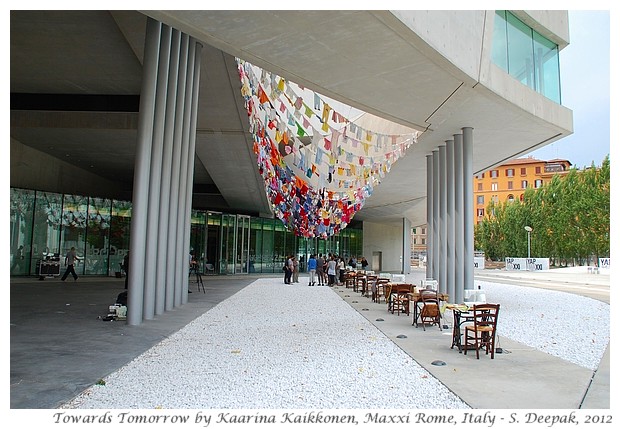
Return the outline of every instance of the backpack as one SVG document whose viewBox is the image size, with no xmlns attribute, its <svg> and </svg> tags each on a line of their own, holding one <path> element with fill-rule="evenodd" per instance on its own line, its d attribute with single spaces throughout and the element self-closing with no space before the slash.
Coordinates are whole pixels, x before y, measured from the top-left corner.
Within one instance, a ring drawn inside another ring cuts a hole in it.
<svg viewBox="0 0 620 429">
<path fill-rule="evenodd" d="M 121 292 L 117 297 L 116 303 L 121 305 L 122 306 L 127 306 L 127 291 L 123 291 L 125 292 Z"/>
</svg>

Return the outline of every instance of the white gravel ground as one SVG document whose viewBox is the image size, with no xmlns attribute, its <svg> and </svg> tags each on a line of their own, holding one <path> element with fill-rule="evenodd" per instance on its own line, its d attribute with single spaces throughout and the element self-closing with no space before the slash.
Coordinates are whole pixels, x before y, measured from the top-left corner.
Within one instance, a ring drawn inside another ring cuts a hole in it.
<svg viewBox="0 0 620 429">
<path fill-rule="evenodd" d="M 381 409 L 386 407 L 385 395 L 390 397 L 389 407 L 396 409 L 460 409 L 468 406 L 339 297 L 331 288 L 281 284 L 280 279 L 259 279 L 106 378 L 104 386 L 94 385 L 62 408 L 96 409 L 208 409 Z M 590 369 L 597 367 L 610 338 L 609 305 L 585 297 L 544 290 L 477 282 L 487 291 L 487 301 L 501 302 L 499 335 L 507 337 Z M 393 366 L 398 361 L 403 369 L 399 378 L 385 377 L 385 369 Z M 567 325 L 566 309 L 572 309 L 571 326 Z"/>
</svg>

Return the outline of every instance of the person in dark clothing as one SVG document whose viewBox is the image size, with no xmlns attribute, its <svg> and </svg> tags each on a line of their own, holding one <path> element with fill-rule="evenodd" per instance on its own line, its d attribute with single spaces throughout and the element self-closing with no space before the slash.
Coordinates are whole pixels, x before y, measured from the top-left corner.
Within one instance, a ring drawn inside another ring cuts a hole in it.
<svg viewBox="0 0 620 429">
<path fill-rule="evenodd" d="M 294 268 L 293 256 L 288 256 L 286 262 L 285 267 L 286 267 L 284 279 L 284 283 L 287 284 L 291 284 L 292 282 L 292 276 Z"/>
<path fill-rule="evenodd" d="M 127 289 L 128 289 L 129 266 L 129 251 L 128 251 L 123 260 L 123 269 L 125 272 L 125 283 L 124 288 Z"/>
<path fill-rule="evenodd" d="M 69 274 L 72 274 L 75 282 L 79 278 L 75 271 L 74 265 L 79 259 L 76 254 L 76 250 L 75 247 L 71 247 L 70 251 L 67 254 L 65 258 L 65 264 L 67 265 L 67 269 L 61 279 L 63 281 L 65 281 Z"/>
</svg>

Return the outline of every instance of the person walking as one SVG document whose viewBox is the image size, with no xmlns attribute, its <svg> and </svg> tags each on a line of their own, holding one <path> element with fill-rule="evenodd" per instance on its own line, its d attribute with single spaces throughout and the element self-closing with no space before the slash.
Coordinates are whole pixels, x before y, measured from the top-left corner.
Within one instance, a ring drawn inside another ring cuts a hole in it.
<svg viewBox="0 0 620 429">
<path fill-rule="evenodd" d="M 65 281 L 68 275 L 71 273 L 75 282 L 79 278 L 75 271 L 74 266 L 75 262 L 81 260 L 77 256 L 75 247 L 71 247 L 65 258 L 65 264 L 67 267 L 65 272 L 61 279 L 63 281 Z"/>
<path fill-rule="evenodd" d="M 315 280 L 317 265 L 317 261 L 314 255 L 315 254 L 311 254 L 308 260 L 307 264 L 309 275 L 309 286 L 314 286 L 315 284 Z"/>
<path fill-rule="evenodd" d="M 328 286 L 334 286 L 334 285 L 336 281 L 336 268 L 337 264 L 335 259 L 332 255 L 327 263 Z"/>
<path fill-rule="evenodd" d="M 318 286 L 322 286 L 324 282 L 324 271 L 325 261 L 323 258 L 322 254 L 319 254 L 319 256 L 317 259 L 317 265 L 316 272 L 318 279 Z"/>
</svg>

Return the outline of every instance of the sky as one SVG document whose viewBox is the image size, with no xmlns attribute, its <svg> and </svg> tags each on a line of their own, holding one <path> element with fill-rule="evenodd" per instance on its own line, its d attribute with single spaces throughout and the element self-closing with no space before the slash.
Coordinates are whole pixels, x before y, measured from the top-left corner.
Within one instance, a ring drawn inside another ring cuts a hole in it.
<svg viewBox="0 0 620 429">
<path fill-rule="evenodd" d="M 573 111 L 573 134 L 528 154 L 538 159 L 547 160 L 557 158 L 566 159 L 579 168 L 593 164 L 600 165 L 606 155 L 610 154 L 610 14 L 609 10 L 589 11 L 569 10 L 569 30 L 570 44 L 560 52 L 560 72 L 562 104 Z"/>
</svg>

